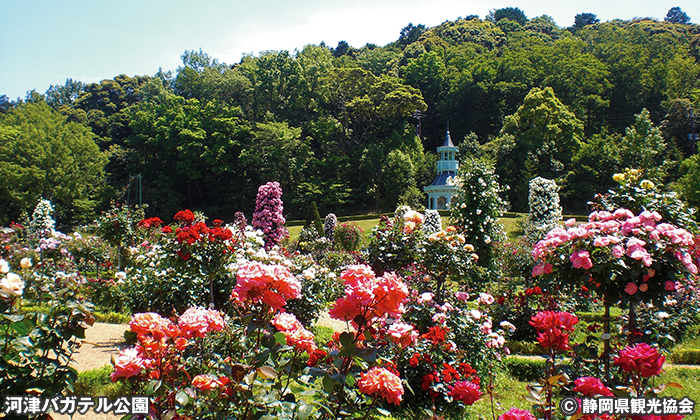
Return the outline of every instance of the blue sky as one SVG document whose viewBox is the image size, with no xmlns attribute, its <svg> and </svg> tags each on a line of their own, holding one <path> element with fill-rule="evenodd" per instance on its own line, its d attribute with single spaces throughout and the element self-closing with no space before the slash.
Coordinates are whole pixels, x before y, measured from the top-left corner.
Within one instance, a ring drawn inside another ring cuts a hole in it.
<svg viewBox="0 0 700 420">
<path fill-rule="evenodd" d="M 135 75 L 154 75 L 161 67 L 164 71 L 175 70 L 181 63 L 180 57 L 185 50 L 202 50 L 223 63 L 236 63 L 246 53 L 258 54 L 261 50 L 299 50 L 305 45 L 323 42 L 333 47 L 343 39 L 356 48 L 369 43 L 384 45 L 397 39 L 401 29 L 409 23 L 432 26 L 467 15 L 478 15 L 483 18 L 490 10 L 507 7 L 519 7 L 530 18 L 547 14 L 561 27 L 571 26 L 577 13 L 594 13 L 602 21 L 650 17 L 662 20 L 670 8 L 678 5 L 695 22 L 700 22 L 700 0 L 653 1 L 649 0 L 592 0 L 582 3 L 553 0 L 359 0 L 348 2 L 313 0 L 282 1 L 278 0 L 119 0 L 0 0 L 0 95 L 7 95 L 10 99 L 23 98 L 32 88 L 43 94 L 51 85 L 64 84 L 67 78 L 89 83 L 112 78 L 120 74 Z"/>
</svg>

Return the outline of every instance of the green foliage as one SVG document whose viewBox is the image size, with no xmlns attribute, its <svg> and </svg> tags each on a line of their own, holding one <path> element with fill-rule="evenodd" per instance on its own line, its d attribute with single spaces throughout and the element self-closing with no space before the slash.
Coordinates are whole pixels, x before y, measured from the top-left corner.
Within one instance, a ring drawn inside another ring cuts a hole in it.
<svg viewBox="0 0 700 420">
<path fill-rule="evenodd" d="M 643 170 L 648 178 L 655 181 L 661 181 L 668 170 L 667 159 L 667 145 L 659 129 L 653 125 L 648 109 L 643 109 L 641 113 L 636 116 L 634 124 L 626 129 L 619 145 L 620 160 L 619 164 L 621 168 L 633 168 Z"/>
<path fill-rule="evenodd" d="M 92 309 L 90 305 L 79 301 L 75 293 L 67 288 L 61 288 L 62 280 L 56 279 L 59 286 L 55 291 L 45 291 L 41 298 L 47 303 L 47 313 L 41 311 L 20 313 L 13 306 L 14 300 L 0 299 L 0 345 L 4 349 L 0 361 L 0 387 L 5 395 L 25 395 L 31 393 L 47 398 L 62 394 L 72 389 L 78 375 L 75 369 L 69 365 L 72 353 L 79 347 L 79 340 L 85 337 L 84 332 L 94 320 L 90 314 Z"/>
<path fill-rule="evenodd" d="M 502 155 L 497 157 L 496 171 L 504 183 L 511 186 L 509 197 L 515 210 L 523 210 L 529 179 L 539 176 L 551 179 L 563 175 L 570 166 L 573 157 L 579 148 L 583 132 L 583 124 L 555 95 L 552 88 L 541 89 L 533 88 L 525 98 L 523 104 L 514 115 L 506 117 L 500 136 L 508 135 L 513 136 L 512 148 Z"/>
<path fill-rule="evenodd" d="M 22 212 L 28 212 L 41 197 L 48 199 L 56 206 L 56 217 L 63 223 L 85 222 L 93 216 L 104 181 L 104 167 L 108 159 L 99 149 L 90 130 L 79 124 L 65 121 L 65 118 L 43 102 L 23 104 L 0 116 L 0 203 L 0 221 L 7 223 L 12 220 L 17 220 Z"/>
<path fill-rule="evenodd" d="M 695 208 L 700 208 L 700 155 L 696 154 L 683 161 L 681 168 L 682 175 L 675 185 L 675 189 L 681 196 L 681 198 L 691 206 Z"/>
<path fill-rule="evenodd" d="M 700 364 L 700 349 L 675 348 L 671 352 L 669 356 L 669 360 L 673 363 L 680 364 Z"/>
<path fill-rule="evenodd" d="M 85 191 L 72 185 L 53 192 L 72 196 L 60 201 L 45 193 L 57 206 L 59 223 L 89 218 L 91 211 L 121 192 L 133 174 L 141 174 L 143 197 L 155 214 L 171 214 L 182 208 L 196 208 L 226 220 L 236 210 L 251 213 L 257 186 L 275 178 L 283 184 L 289 218 L 303 218 L 310 202 L 339 214 L 391 208 L 397 204 L 420 205 L 421 187 L 431 182 L 435 170 L 429 152 L 425 160 L 411 151 L 416 125 L 420 126 L 422 146 L 432 153 L 447 120 L 455 139 L 474 132 L 476 144 L 493 139 L 481 153 L 491 150 L 501 181 L 511 187 L 510 200 L 516 210 L 526 211 L 527 181 L 537 176 L 557 180 L 562 187 L 562 207 L 582 211 L 595 194 L 608 190 L 610 176 L 628 166 L 650 165 L 667 184 L 677 180 L 678 150 L 687 158 L 694 151 L 688 138 L 691 106 L 697 105 L 698 45 L 697 28 L 678 7 L 670 9 L 665 21 L 646 19 L 600 21 L 593 13 L 578 13 L 570 30 L 561 30 L 547 14 L 528 20 L 521 9 L 511 7 L 493 10 L 484 20 L 472 15 L 432 27 L 408 24 L 392 44 L 354 48 L 343 40 L 336 48 L 311 44 L 298 51 L 267 51 L 229 66 L 202 51 L 185 51 L 177 71 L 133 78 L 125 75 L 86 85 L 70 79 L 63 86 L 51 86 L 45 97 L 54 114 L 75 125 L 68 131 L 88 127 L 96 137 L 90 135 L 109 159 L 106 168 L 108 187 L 85 179 Z M 56 179 L 45 167 L 41 173 L 6 167 L 11 193 L 2 193 L 6 222 L 33 206 L 41 193 L 36 185 Z M 659 136 L 637 124 L 632 116 L 646 108 L 654 125 L 664 118 L 665 150 L 659 151 Z M 3 115 L 9 116 L 42 105 L 41 96 L 35 92 L 23 103 L 2 102 Z M 1 123 L 0 138 L 18 141 L 17 127 Z M 409 155 L 413 170 L 406 160 L 397 162 L 395 149 Z M 58 172 L 68 172 L 69 160 L 61 158 Z M 634 131 L 620 141 L 627 127 Z M 421 109 L 420 123 L 412 116 Z M 41 156 L 36 161 L 52 166 Z"/>
</svg>

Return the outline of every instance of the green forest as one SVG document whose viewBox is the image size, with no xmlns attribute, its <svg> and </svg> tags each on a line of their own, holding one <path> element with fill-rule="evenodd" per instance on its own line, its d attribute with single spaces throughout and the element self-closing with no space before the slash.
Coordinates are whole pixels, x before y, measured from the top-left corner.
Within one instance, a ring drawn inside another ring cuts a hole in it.
<svg viewBox="0 0 700 420">
<path fill-rule="evenodd" d="M 312 200 L 322 213 L 354 214 L 394 209 L 398 203 L 420 208 L 427 200 L 421 189 L 435 177 L 435 148 L 443 142 L 448 125 L 463 164 L 477 158 L 493 161 L 501 184 L 509 186 L 507 198 L 513 211 L 527 211 L 527 182 L 537 175 L 558 181 L 565 211 L 582 212 L 593 197 L 614 185 L 613 174 L 628 168 L 644 169 L 646 178 L 677 192 L 691 205 L 700 205 L 700 163 L 692 133 L 700 131 L 700 27 L 674 7 L 663 21 L 648 19 L 601 22 L 591 13 L 578 14 L 572 27 L 560 28 L 546 15 L 529 19 L 519 8 L 504 8 L 485 17 L 467 16 L 432 27 L 409 24 L 386 46 L 368 44 L 357 49 L 342 40 L 337 46 L 309 45 L 298 51 L 269 51 L 243 57 L 237 64 L 226 64 L 200 50 L 183 52 L 179 69 L 147 76 L 120 76 L 90 85 L 70 79 L 63 85 L 53 85 L 43 94 L 32 90 L 25 99 L 0 98 L 0 225 L 20 218 L 43 197 L 55 203 L 57 219 L 64 224 L 84 223 L 114 202 L 148 203 L 147 214 L 167 218 L 186 207 L 229 221 L 237 210 L 251 216 L 258 186 L 268 181 L 280 181 L 287 219 L 303 218 Z"/>
</svg>

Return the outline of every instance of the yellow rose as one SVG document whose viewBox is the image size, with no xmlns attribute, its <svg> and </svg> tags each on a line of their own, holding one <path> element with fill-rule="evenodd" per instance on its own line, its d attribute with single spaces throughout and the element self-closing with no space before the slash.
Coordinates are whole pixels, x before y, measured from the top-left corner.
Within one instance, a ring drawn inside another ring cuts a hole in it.
<svg viewBox="0 0 700 420">
<path fill-rule="evenodd" d="M 646 190 L 650 190 L 654 188 L 654 184 L 652 181 L 648 180 L 645 179 L 640 182 L 640 186 Z"/>
<path fill-rule="evenodd" d="M 31 267 L 32 266 L 32 262 L 30 258 L 26 258 L 26 257 L 21 259 L 20 264 L 21 268 L 26 269 Z"/>
<path fill-rule="evenodd" d="M 617 182 L 621 182 L 625 179 L 625 175 L 620 173 L 617 173 L 613 175 L 613 180 Z"/>
</svg>

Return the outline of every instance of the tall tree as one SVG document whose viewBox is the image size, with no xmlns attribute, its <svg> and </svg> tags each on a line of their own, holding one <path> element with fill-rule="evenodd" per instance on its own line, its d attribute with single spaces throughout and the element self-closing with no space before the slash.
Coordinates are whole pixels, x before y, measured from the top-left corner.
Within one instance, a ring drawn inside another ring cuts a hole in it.
<svg viewBox="0 0 700 420">
<path fill-rule="evenodd" d="M 655 127 L 652 121 L 648 109 L 643 109 L 640 113 L 636 115 L 634 124 L 627 128 L 619 146 L 620 152 L 620 164 L 622 168 L 641 169 L 645 171 L 647 177 L 657 180 L 663 180 L 666 174 L 664 166 L 667 156 L 667 146 L 664 138 L 659 128 Z"/>
<path fill-rule="evenodd" d="M 600 22 L 596 15 L 592 13 L 583 13 L 575 15 L 574 24 L 571 29 L 575 33 L 586 26 L 592 25 Z"/>
<path fill-rule="evenodd" d="M 0 116 L 0 215 L 2 224 L 17 219 L 21 212 L 30 210 L 42 196 L 54 204 L 58 220 L 65 224 L 86 222 L 93 216 L 104 184 L 104 169 L 107 159 L 95 143 L 95 136 L 85 127 L 77 123 L 67 122 L 65 117 L 50 108 L 45 102 L 25 103 Z"/>
<path fill-rule="evenodd" d="M 522 26 L 523 26 L 529 21 L 525 14 L 522 10 L 516 7 L 505 7 L 507 8 L 497 9 L 490 12 L 487 19 L 492 21 L 492 22 L 496 23 L 503 19 L 507 19 L 511 21 L 516 22 Z"/>
<path fill-rule="evenodd" d="M 501 135 L 512 136 L 515 143 L 508 159 L 497 161 L 497 173 L 502 174 L 501 181 L 511 186 L 510 201 L 517 210 L 527 210 L 526 200 L 529 180 L 536 175 L 551 179 L 561 177 L 569 167 L 572 159 L 580 146 L 583 135 L 583 123 L 556 97 L 552 88 L 533 88 L 525 98 L 522 105 L 515 114 L 506 117 Z M 512 164 L 521 169 L 520 173 L 512 173 Z"/>
<path fill-rule="evenodd" d="M 690 24 L 690 17 L 686 13 L 682 11 L 680 7 L 674 7 L 669 9 L 665 18 L 664 17 L 664 21 L 672 23 L 681 24 Z"/>
</svg>

